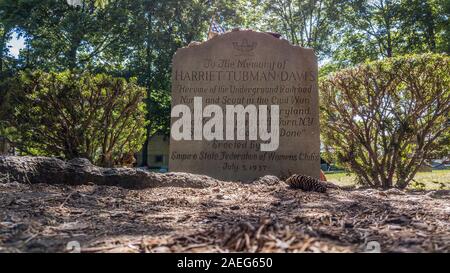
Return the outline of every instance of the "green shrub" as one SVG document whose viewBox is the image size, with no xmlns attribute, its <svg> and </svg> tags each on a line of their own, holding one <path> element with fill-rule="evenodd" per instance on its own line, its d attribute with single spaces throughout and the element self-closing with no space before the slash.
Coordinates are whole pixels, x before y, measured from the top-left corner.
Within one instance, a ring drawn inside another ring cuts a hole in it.
<svg viewBox="0 0 450 273">
<path fill-rule="evenodd" d="M 374 187 L 387 188 L 394 186 L 404 189 L 413 178 L 419 167 L 432 152 L 440 149 L 438 139 L 448 133 L 449 127 L 448 122 L 450 107 L 450 58 L 444 55 L 424 54 L 387 59 L 340 71 L 320 80 L 321 110 L 321 127 L 322 139 L 328 153 L 328 157 L 336 160 L 347 168 L 356 173 L 361 184 Z"/>
<path fill-rule="evenodd" d="M 8 124 L 14 131 L 12 138 L 22 153 L 27 154 L 60 156 L 66 159 L 78 157 L 85 157 L 100 165 L 107 166 L 113 165 L 114 159 L 118 159 L 124 155 L 134 152 L 141 148 L 145 132 L 145 107 L 143 100 L 145 93 L 145 89 L 137 85 L 134 79 L 128 82 L 122 78 L 116 78 L 103 74 L 92 75 L 88 73 L 76 74 L 69 71 L 58 73 L 47 73 L 40 71 L 19 73 L 17 77 L 10 79 L 6 96 L 7 106 L 11 111 L 6 119 Z"/>
</svg>

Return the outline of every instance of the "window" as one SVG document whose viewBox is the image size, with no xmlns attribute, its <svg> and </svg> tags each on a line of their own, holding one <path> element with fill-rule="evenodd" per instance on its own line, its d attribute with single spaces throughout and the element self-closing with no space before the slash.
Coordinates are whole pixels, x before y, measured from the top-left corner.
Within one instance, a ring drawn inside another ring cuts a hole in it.
<svg viewBox="0 0 450 273">
<path fill-rule="evenodd" d="M 162 163 L 163 161 L 163 155 L 156 155 L 155 158 L 155 163 Z"/>
</svg>

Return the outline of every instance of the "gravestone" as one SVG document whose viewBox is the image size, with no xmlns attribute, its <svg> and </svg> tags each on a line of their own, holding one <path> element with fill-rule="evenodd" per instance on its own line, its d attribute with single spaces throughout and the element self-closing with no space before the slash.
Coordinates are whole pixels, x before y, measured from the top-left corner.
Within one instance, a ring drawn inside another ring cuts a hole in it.
<svg viewBox="0 0 450 273">
<path fill-rule="evenodd" d="M 270 34 L 246 30 L 229 32 L 202 43 L 198 43 L 179 49 L 173 57 L 172 76 L 172 106 L 170 151 L 169 158 L 169 171 L 203 174 L 223 180 L 242 181 L 249 181 L 268 174 L 281 177 L 296 173 L 307 175 L 319 178 L 320 172 L 319 108 L 317 81 L 318 70 L 317 59 L 313 50 L 292 45 L 288 41 L 277 38 Z M 181 125 L 183 117 L 190 120 L 189 124 Z M 219 127 L 218 120 L 222 120 L 224 124 Z"/>
</svg>

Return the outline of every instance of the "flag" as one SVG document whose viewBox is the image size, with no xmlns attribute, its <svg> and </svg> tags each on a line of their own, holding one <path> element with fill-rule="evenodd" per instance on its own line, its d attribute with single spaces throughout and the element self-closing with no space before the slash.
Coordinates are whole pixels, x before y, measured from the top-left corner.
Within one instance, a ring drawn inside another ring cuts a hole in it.
<svg viewBox="0 0 450 273">
<path fill-rule="evenodd" d="M 216 33 L 221 34 L 226 32 L 225 28 L 224 28 L 218 24 L 217 23 L 214 19 L 211 26 L 211 30 Z"/>
<path fill-rule="evenodd" d="M 210 28 L 208 34 L 208 39 L 210 39 L 218 35 L 222 34 L 226 32 L 225 28 L 224 28 L 217 23 L 213 18 L 211 22 Z"/>
</svg>

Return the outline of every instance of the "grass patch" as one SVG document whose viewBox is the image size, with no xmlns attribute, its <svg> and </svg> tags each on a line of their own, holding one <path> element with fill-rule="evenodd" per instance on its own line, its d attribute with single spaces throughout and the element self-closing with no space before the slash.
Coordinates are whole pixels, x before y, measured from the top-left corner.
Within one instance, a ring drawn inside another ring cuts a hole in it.
<svg viewBox="0 0 450 273">
<path fill-rule="evenodd" d="M 445 189 L 446 190 L 450 190 L 450 170 L 434 170 L 431 172 L 420 172 L 415 175 L 414 181 L 409 184 L 408 189 L 435 190 Z M 336 173 L 327 173 L 325 174 L 328 181 L 333 182 L 341 186 L 349 186 L 356 185 L 356 175 L 352 173 L 342 172 Z"/>
</svg>

